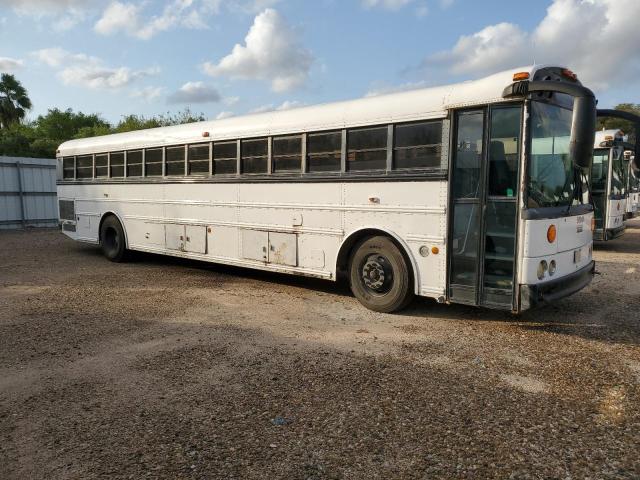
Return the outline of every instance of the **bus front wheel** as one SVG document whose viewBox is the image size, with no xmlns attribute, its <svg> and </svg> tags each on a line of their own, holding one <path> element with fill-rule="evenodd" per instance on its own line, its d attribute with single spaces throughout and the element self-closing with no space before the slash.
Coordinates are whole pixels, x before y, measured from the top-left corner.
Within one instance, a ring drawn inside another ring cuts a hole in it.
<svg viewBox="0 0 640 480">
<path fill-rule="evenodd" d="M 374 236 L 364 240 L 357 245 L 351 258 L 349 269 L 351 290 L 356 297 L 365 307 L 378 312 L 389 313 L 400 310 L 408 305 L 413 298 L 412 283 L 410 269 L 404 256 L 400 250 L 390 238 L 383 236 Z"/>
<path fill-rule="evenodd" d="M 123 262 L 126 258 L 126 245 L 124 231 L 120 222 L 114 215 L 109 215 L 103 222 L 100 229 L 100 243 L 102 251 L 106 258 L 113 262 Z"/>
</svg>

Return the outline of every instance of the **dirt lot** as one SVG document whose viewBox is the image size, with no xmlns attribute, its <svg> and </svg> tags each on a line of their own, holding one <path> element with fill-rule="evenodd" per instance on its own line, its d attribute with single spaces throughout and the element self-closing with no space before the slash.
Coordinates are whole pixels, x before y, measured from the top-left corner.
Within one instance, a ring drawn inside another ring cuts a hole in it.
<svg viewBox="0 0 640 480">
<path fill-rule="evenodd" d="M 400 316 L 368 312 L 342 287 L 329 283 L 147 255 L 126 264 L 108 264 L 96 248 L 72 242 L 56 231 L 0 232 L 0 478 L 240 478 L 244 479 L 503 478 L 640 478 L 640 221 L 623 238 L 600 247 L 596 252 L 599 274 L 588 289 L 545 309 L 518 316 L 465 307 L 439 305 L 421 298 Z"/>
</svg>

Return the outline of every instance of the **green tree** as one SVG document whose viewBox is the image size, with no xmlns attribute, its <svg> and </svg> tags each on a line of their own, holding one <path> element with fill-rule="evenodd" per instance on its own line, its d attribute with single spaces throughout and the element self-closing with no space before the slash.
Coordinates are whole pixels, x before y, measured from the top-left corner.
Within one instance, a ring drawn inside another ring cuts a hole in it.
<svg viewBox="0 0 640 480">
<path fill-rule="evenodd" d="M 40 115 L 33 121 L 24 123 L 18 122 L 0 130 L 0 155 L 23 156 L 53 158 L 60 144 L 73 139 L 85 138 L 104 135 L 201 121 L 205 120 L 204 114 L 194 114 L 188 109 L 174 114 L 170 113 L 149 117 L 134 114 L 125 116 L 114 126 L 105 120 L 97 114 L 86 114 L 68 109 L 64 111 L 54 107 L 44 115 Z"/>
<path fill-rule="evenodd" d="M 74 138 L 80 138 L 78 135 L 81 131 L 85 133 L 81 137 L 89 136 L 88 132 L 94 132 L 101 135 L 106 133 L 110 133 L 111 125 L 97 114 L 85 114 L 81 112 L 74 112 L 71 108 L 63 111 L 55 108 L 48 110 L 47 114 L 38 116 L 34 123 L 34 125 L 41 137 L 51 139 L 61 143 Z"/>
<path fill-rule="evenodd" d="M 206 119 L 202 113 L 198 114 L 192 113 L 187 107 L 185 110 L 174 114 L 170 112 L 148 118 L 141 115 L 135 115 L 135 114 L 124 116 L 114 128 L 114 132 L 118 133 L 162 127 L 202 121 Z"/>
<path fill-rule="evenodd" d="M 26 112 L 32 108 L 32 104 L 29 98 L 26 90 L 18 80 L 12 75 L 3 73 L 0 77 L 0 128 L 7 128 L 11 125 L 20 122 L 25 118 Z"/>
<path fill-rule="evenodd" d="M 32 125 L 25 125 L 21 123 L 17 123 L 4 128 L 0 129 L 0 156 L 42 157 L 32 149 L 32 144 L 35 139 L 35 131 Z"/>
</svg>

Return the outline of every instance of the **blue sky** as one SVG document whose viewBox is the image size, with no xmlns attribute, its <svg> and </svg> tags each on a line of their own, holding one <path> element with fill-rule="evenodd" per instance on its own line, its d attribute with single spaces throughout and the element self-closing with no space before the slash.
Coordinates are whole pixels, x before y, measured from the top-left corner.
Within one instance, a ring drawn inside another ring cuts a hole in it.
<svg viewBox="0 0 640 480">
<path fill-rule="evenodd" d="M 492 72 L 532 63 L 561 63 L 573 68 L 584 82 L 598 93 L 601 107 L 623 102 L 639 103 L 640 33 L 633 19 L 640 18 L 640 0 L 535 0 L 523 3 L 506 0 L 157 0 L 0 0 L 0 71 L 14 73 L 28 89 L 34 105 L 31 117 L 56 107 L 100 114 L 112 122 L 129 113 L 150 115 L 189 108 L 209 118 L 353 98 L 390 91 L 477 78 Z"/>
</svg>

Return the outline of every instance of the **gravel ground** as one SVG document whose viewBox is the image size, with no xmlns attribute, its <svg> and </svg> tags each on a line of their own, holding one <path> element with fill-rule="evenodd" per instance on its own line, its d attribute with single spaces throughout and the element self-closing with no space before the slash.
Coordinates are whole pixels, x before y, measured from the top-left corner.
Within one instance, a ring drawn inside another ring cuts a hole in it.
<svg viewBox="0 0 640 480">
<path fill-rule="evenodd" d="M 344 287 L 329 283 L 142 254 L 129 264 L 110 264 L 95 248 L 70 241 L 57 231 L 0 232 L 0 479 L 181 478 L 266 479 L 513 478 L 604 479 L 640 477 L 640 222 L 636 220 L 623 238 L 598 247 L 595 254 L 599 274 L 589 288 L 550 307 L 519 316 L 460 306 L 444 306 L 421 298 L 399 316 L 365 311 Z"/>
</svg>

